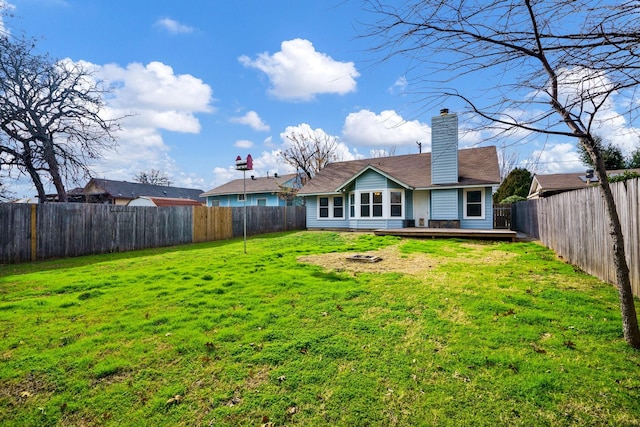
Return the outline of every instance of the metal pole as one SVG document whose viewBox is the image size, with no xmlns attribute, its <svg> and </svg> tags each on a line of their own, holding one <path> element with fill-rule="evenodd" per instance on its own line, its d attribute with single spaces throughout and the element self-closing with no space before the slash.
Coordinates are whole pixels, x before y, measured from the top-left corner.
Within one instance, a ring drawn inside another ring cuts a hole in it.
<svg viewBox="0 0 640 427">
<path fill-rule="evenodd" d="M 244 241 L 244 252 L 246 255 L 247 251 L 246 247 L 247 239 L 247 210 L 246 189 L 246 170 L 244 170 L 243 173 L 243 187 L 244 209 L 244 225 L 243 229 Z"/>
</svg>

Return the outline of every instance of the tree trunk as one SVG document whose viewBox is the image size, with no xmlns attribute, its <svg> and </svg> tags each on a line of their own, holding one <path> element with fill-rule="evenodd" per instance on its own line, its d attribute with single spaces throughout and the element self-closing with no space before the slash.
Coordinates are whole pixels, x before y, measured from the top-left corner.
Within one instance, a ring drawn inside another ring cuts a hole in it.
<svg viewBox="0 0 640 427">
<path fill-rule="evenodd" d="M 640 329 L 638 323 L 628 266 L 625 255 L 624 238 L 620 221 L 615 202 L 607 176 L 605 165 L 602 156 L 596 153 L 597 148 L 592 144 L 586 141 L 582 143 L 591 156 L 599 176 L 600 180 L 600 188 L 609 216 L 609 225 L 610 231 L 613 241 L 613 252 L 620 306 L 622 319 L 623 331 L 625 339 L 630 346 L 636 349 L 640 349 Z"/>
<path fill-rule="evenodd" d="M 38 195 L 39 203 L 45 203 L 46 199 L 46 195 L 43 184 L 41 178 L 38 173 L 32 165 L 25 165 L 25 169 L 26 168 L 29 175 L 30 176 L 35 187 Z"/>
<path fill-rule="evenodd" d="M 63 181 L 61 176 L 59 167 L 58 163 L 53 146 L 53 141 L 48 140 L 43 142 L 44 154 L 44 158 L 49 168 L 49 172 L 57 193 L 58 198 L 58 202 L 67 202 L 67 196 Z"/>
</svg>

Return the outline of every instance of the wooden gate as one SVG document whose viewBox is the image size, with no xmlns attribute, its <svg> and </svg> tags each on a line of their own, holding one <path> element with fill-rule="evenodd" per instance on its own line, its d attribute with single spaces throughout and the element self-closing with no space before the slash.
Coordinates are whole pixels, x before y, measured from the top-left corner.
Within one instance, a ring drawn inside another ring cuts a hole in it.
<svg viewBox="0 0 640 427">
<path fill-rule="evenodd" d="M 493 204 L 493 229 L 511 229 L 511 204 Z"/>
</svg>

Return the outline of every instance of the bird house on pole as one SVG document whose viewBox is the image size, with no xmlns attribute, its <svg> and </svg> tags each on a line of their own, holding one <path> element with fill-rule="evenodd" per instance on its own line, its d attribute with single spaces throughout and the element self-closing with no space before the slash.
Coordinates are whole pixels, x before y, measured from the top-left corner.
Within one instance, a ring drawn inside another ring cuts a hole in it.
<svg viewBox="0 0 640 427">
<path fill-rule="evenodd" d="M 241 156 L 237 156 L 235 164 L 236 164 L 236 170 L 246 171 L 249 170 L 253 170 L 252 158 L 250 154 L 245 158 L 247 159 L 242 159 Z"/>
<path fill-rule="evenodd" d="M 247 211 L 246 188 L 246 170 L 253 170 L 253 164 L 251 155 L 250 154 L 243 160 L 241 156 L 237 156 L 235 163 L 237 170 L 243 171 L 243 188 L 244 210 L 244 222 L 243 226 L 244 248 L 244 252 L 246 255 L 246 247 L 247 225 Z"/>
</svg>

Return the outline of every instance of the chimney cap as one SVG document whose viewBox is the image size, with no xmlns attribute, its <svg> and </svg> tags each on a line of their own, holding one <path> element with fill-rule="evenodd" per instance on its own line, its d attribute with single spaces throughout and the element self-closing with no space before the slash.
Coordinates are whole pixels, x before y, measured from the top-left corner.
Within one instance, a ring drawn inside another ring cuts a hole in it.
<svg viewBox="0 0 640 427">
<path fill-rule="evenodd" d="M 447 108 L 443 108 L 440 110 L 440 114 L 443 115 L 447 115 L 449 113 L 449 109 Z"/>
</svg>

